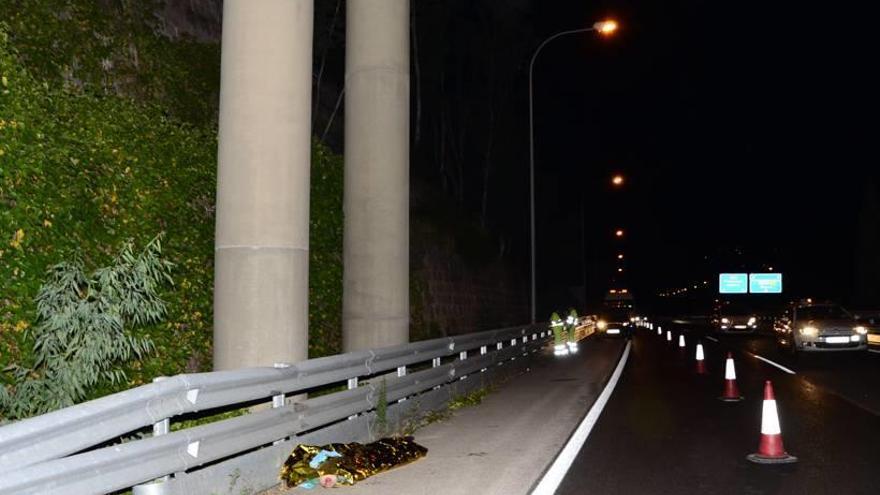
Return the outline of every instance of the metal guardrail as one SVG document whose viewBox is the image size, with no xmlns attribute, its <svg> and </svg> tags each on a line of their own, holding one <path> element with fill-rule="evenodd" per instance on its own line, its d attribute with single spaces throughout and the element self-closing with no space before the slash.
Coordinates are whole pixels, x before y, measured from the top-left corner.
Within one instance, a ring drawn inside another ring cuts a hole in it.
<svg viewBox="0 0 880 495">
<path fill-rule="evenodd" d="M 382 377 L 388 402 L 396 402 L 509 361 L 543 346 L 550 334 L 542 325 L 490 331 L 309 360 L 289 366 L 179 375 L 99 399 L 0 427 L 0 494 L 57 493 L 103 493 L 126 488 L 175 473 L 179 473 L 330 425 L 376 408 L 380 394 L 380 381 L 359 385 L 359 379 L 397 370 L 396 376 Z M 168 420 L 179 415 L 238 405 L 248 405 L 273 398 L 272 408 L 168 434 Z M 349 389 L 288 404 L 283 396 L 306 392 L 315 388 L 347 382 Z M 153 437 L 97 448 L 102 445 L 153 424 Z M 408 374 L 408 367 L 424 362 L 425 368 Z"/>
</svg>

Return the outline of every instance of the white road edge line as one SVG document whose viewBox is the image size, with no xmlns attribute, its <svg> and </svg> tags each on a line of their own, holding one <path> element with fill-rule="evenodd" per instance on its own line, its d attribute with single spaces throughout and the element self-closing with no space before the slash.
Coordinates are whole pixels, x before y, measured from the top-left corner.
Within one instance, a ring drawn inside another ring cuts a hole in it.
<svg viewBox="0 0 880 495">
<path fill-rule="evenodd" d="M 618 364 L 605 387 L 587 414 L 536 486 L 531 492 L 531 495 L 551 495 L 555 493 L 585 442 L 614 390 L 629 356 L 631 345 L 631 340 L 627 344 Z"/>
<path fill-rule="evenodd" d="M 880 354 L 880 350 L 870 349 L 868 349 L 868 352 L 875 353 L 876 353 Z"/>
<path fill-rule="evenodd" d="M 711 336 L 706 336 L 706 339 L 710 340 L 718 344 L 719 340 Z"/>
<path fill-rule="evenodd" d="M 796 373 L 790 369 L 783 366 L 775 362 L 753 353 L 749 353 L 750 355 L 779 369 L 790 374 L 795 375 Z"/>
</svg>

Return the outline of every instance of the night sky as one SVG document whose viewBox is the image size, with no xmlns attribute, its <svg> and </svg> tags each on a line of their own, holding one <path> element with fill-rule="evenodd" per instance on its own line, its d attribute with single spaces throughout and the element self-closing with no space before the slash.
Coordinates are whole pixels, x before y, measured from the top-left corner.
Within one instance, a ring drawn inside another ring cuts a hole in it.
<svg viewBox="0 0 880 495">
<path fill-rule="evenodd" d="M 769 266 L 785 273 L 786 293 L 794 297 L 810 295 L 847 301 L 853 297 L 859 217 L 868 189 L 877 185 L 876 147 L 869 140 L 874 127 L 868 74 L 875 56 L 866 12 L 836 2 L 834 11 L 806 3 L 681 1 L 598 3 L 554 0 L 536 3 L 536 38 L 589 25 L 607 16 L 620 21 L 620 34 L 607 40 L 592 34 L 568 36 L 551 42 L 541 54 L 535 68 L 536 149 L 538 224 L 539 311 L 545 311 L 582 285 L 580 209 L 584 201 L 588 302 L 595 303 L 609 287 L 628 287 L 645 301 L 661 290 L 708 279 L 714 292 L 718 270 L 759 271 Z M 612 281 L 617 251 L 626 253 L 625 277 Z M 609 178 L 617 171 L 627 176 L 626 188 L 612 191 Z M 617 243 L 612 232 L 619 226 L 627 230 L 626 240 Z"/>
</svg>

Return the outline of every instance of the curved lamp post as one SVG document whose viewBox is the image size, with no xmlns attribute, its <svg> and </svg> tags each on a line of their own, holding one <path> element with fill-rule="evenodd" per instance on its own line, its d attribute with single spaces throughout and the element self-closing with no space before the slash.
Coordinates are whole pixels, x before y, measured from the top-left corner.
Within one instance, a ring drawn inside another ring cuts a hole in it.
<svg viewBox="0 0 880 495">
<path fill-rule="evenodd" d="M 536 58 L 545 46 L 553 40 L 562 36 L 590 32 L 594 31 L 606 36 L 613 34 L 619 26 L 613 19 L 595 23 L 592 27 L 573 30 L 562 31 L 547 38 L 537 47 L 530 61 L 529 68 L 529 123 L 530 137 L 529 141 L 530 153 L 530 240 L 531 244 L 530 255 L 531 266 L 530 270 L 531 276 L 531 321 L 534 325 L 536 321 L 536 247 L 535 224 L 535 192 L 534 153 L 534 116 L 533 81 L 533 70 Z"/>
</svg>

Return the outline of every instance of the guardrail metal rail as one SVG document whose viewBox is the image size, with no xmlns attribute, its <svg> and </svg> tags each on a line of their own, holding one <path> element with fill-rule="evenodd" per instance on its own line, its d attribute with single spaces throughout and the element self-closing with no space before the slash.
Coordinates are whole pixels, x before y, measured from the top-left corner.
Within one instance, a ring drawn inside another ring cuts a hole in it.
<svg viewBox="0 0 880 495">
<path fill-rule="evenodd" d="M 135 494 L 256 493 L 277 485 L 280 466 L 297 444 L 368 440 L 378 435 L 376 408 L 383 387 L 388 404 L 386 422 L 397 425 L 416 414 L 444 407 L 450 399 L 526 367 L 527 357 L 542 348 L 551 336 L 544 324 L 489 331 L 308 360 L 290 365 L 180 375 L 162 379 L 143 386 L 0 427 L 0 494 L 98 494 L 133 488 Z M 257 404 L 263 400 L 268 406 L 243 415 L 170 433 L 171 418 Z M 308 391 L 335 385 L 346 389 L 306 399 Z M 153 434 L 144 438 L 122 442 L 121 438 L 152 426 Z"/>
</svg>

